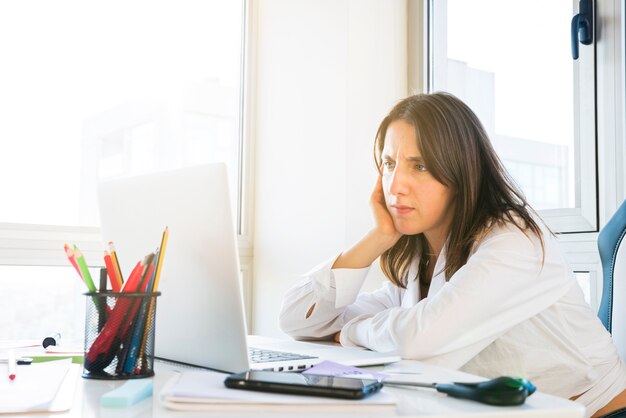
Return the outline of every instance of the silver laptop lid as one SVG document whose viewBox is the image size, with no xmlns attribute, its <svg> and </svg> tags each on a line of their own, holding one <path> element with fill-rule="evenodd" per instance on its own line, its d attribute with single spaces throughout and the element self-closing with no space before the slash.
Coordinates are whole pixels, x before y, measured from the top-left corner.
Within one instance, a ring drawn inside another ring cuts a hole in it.
<svg viewBox="0 0 626 418">
<path fill-rule="evenodd" d="M 249 368 L 248 354 L 239 262 L 236 237 L 230 204 L 226 167 L 219 163 L 102 182 L 99 187 L 99 205 L 103 240 L 114 242 L 124 277 L 128 275 L 134 264 L 159 246 L 163 229 L 168 225 L 169 235 L 158 289 L 163 294 L 157 300 L 155 353 L 158 357 L 229 372 L 243 371 Z"/>
</svg>

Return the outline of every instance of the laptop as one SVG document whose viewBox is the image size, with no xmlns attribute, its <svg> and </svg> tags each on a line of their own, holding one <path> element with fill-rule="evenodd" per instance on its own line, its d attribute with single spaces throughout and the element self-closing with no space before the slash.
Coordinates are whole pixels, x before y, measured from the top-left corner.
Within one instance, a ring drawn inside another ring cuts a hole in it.
<svg viewBox="0 0 626 418">
<path fill-rule="evenodd" d="M 226 167 L 222 162 L 100 182 L 98 190 L 102 240 L 114 242 L 122 272 L 125 277 L 136 263 L 159 246 L 163 230 L 168 227 L 169 236 L 164 257 L 158 290 L 163 293 L 157 299 L 156 315 L 155 354 L 157 358 L 228 372 L 238 372 L 251 369 L 286 371 L 305 369 L 326 359 L 348 365 L 361 366 L 389 363 L 401 359 L 395 354 L 298 341 L 257 339 L 255 346 L 248 346 L 236 233 L 232 217 Z"/>
</svg>

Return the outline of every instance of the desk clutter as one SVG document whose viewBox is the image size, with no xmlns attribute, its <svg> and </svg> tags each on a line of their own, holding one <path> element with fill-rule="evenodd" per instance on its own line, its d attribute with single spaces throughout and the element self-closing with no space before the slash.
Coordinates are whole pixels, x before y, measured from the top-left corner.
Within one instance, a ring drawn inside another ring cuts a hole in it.
<svg viewBox="0 0 626 418">
<path fill-rule="evenodd" d="M 283 411 L 298 406 L 316 410 L 328 410 L 368 406 L 368 413 L 377 410 L 391 412 L 397 407 L 397 398 L 388 391 L 373 391 L 371 396 L 353 397 L 336 396 L 329 392 L 335 391 L 338 395 L 344 388 L 370 384 L 366 382 L 377 382 L 382 386 L 407 389 L 424 388 L 434 389 L 449 396 L 492 407 L 507 407 L 524 405 L 527 397 L 533 394 L 536 389 L 529 380 L 505 376 L 489 380 L 471 377 L 471 381 L 448 383 L 431 383 L 427 380 L 447 380 L 435 367 L 422 366 L 420 372 L 394 378 L 385 372 L 380 373 L 365 369 L 325 361 L 301 372 L 292 372 L 251 371 L 230 375 L 218 372 L 205 370 L 184 371 L 175 375 L 161 391 L 160 400 L 166 408 L 174 410 L 199 411 L 259 411 L 277 407 Z M 245 374 L 252 384 L 238 387 L 249 391 L 233 390 Z M 307 385 L 316 390 L 284 390 L 289 383 L 294 388 Z M 355 385 L 346 385 L 345 381 L 354 381 Z M 262 388 L 257 384 L 265 382 Z"/>
<path fill-rule="evenodd" d="M 228 374 L 211 371 L 198 371 L 194 370 L 183 372 L 172 377 L 160 393 L 160 400 L 165 407 L 172 410 L 185 411 L 202 411 L 239 412 L 251 411 L 255 412 L 302 411 L 302 407 L 309 411 L 353 410 L 363 406 L 369 415 L 376 410 L 389 413 L 394 411 L 396 407 L 396 401 L 394 397 L 386 393 L 378 393 L 373 396 L 357 400 L 275 393 L 235 390 L 225 387 L 224 381 Z"/>
<path fill-rule="evenodd" d="M 107 268 L 102 270 L 98 290 L 87 267 L 84 257 L 77 247 L 65 244 L 64 248 L 68 259 L 88 288 L 86 306 L 84 350 L 85 351 L 83 377 L 94 379 L 128 379 L 149 377 L 153 375 L 156 300 L 159 295 L 158 286 L 168 235 L 168 229 L 166 226 L 159 246 L 156 251 L 147 255 L 137 263 L 125 281 L 118 262 L 118 256 L 112 243 L 109 243 L 109 251 L 105 251 L 104 262 Z M 107 277 L 111 287 L 107 287 Z"/>
</svg>

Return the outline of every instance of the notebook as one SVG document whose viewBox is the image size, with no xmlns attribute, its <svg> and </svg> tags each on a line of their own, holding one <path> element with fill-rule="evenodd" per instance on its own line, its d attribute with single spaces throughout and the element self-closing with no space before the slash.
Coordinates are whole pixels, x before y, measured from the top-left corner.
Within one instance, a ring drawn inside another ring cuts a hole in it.
<svg viewBox="0 0 626 418">
<path fill-rule="evenodd" d="M 102 236 L 104 241 L 114 241 L 123 274 L 127 274 L 135 263 L 158 246 L 165 226 L 169 228 L 169 238 L 161 272 L 159 290 L 163 294 L 157 298 L 156 315 L 155 354 L 159 358 L 227 372 L 236 372 L 252 369 L 289 371 L 307 368 L 323 360 L 329 360 L 349 365 L 360 366 L 389 363 L 401 359 L 395 354 L 293 341 L 263 341 L 262 347 L 248 347 L 237 242 L 230 202 L 226 167 L 222 162 L 144 175 L 101 182 L 98 189 Z M 249 354 L 258 349 L 275 351 L 252 361 Z"/>
<path fill-rule="evenodd" d="M 215 372 L 191 370 L 172 377 L 161 390 L 159 397 L 163 405 L 168 409 L 184 411 L 213 411 L 222 413 L 229 412 L 253 412 L 257 414 L 268 413 L 273 415 L 290 413 L 289 417 L 306 411 L 306 413 L 341 412 L 343 416 L 361 417 L 365 415 L 369 417 L 378 415 L 388 417 L 394 415 L 397 401 L 396 397 L 391 394 L 381 391 L 372 396 L 357 400 L 252 391 L 234 390 L 225 387 L 224 380 L 228 375 Z"/>
</svg>

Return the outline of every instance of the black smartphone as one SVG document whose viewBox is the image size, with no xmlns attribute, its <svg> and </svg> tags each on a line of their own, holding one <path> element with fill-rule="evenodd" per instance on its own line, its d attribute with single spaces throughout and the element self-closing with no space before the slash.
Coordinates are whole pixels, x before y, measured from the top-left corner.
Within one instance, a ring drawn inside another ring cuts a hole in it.
<svg viewBox="0 0 626 418">
<path fill-rule="evenodd" d="M 224 382 L 227 387 L 231 388 L 304 395 L 332 397 L 351 399 L 360 399 L 379 391 L 382 385 L 378 380 L 368 379 L 311 375 L 299 373 L 278 372 L 270 371 L 248 371 L 228 376 Z"/>
</svg>

